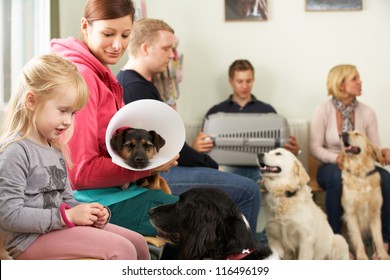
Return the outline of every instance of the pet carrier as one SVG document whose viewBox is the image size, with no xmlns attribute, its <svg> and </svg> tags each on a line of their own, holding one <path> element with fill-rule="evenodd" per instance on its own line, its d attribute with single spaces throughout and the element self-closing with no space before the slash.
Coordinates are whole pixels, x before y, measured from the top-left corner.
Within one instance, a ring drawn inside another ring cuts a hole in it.
<svg viewBox="0 0 390 280">
<path fill-rule="evenodd" d="M 287 121 L 283 116 L 272 113 L 219 113 L 209 115 L 205 120 L 203 127 L 203 132 L 211 136 L 215 147 L 208 154 L 221 165 L 254 166 L 258 165 L 256 155 L 261 152 L 267 152 L 278 147 L 284 146 L 288 141 L 290 134 Z"/>
</svg>

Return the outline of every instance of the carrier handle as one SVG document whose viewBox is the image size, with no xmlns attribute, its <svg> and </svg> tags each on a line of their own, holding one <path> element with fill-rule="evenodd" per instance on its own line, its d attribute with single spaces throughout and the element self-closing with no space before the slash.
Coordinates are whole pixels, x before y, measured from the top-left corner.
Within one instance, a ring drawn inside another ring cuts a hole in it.
<svg viewBox="0 0 390 280">
<path fill-rule="evenodd" d="M 212 137 L 213 142 L 215 147 L 222 146 L 236 146 L 243 147 L 247 146 L 262 147 L 280 147 L 281 139 L 279 138 L 242 138 L 222 137 Z"/>
</svg>

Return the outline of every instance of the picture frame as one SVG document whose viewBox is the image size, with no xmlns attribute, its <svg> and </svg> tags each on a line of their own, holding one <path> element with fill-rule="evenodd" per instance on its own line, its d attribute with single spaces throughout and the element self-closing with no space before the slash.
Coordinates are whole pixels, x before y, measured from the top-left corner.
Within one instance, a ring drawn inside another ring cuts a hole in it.
<svg viewBox="0 0 390 280">
<path fill-rule="evenodd" d="M 306 11 L 358 11 L 363 9 L 362 4 L 363 0 L 306 0 Z"/>
<path fill-rule="evenodd" d="M 225 4 L 225 21 L 263 21 L 268 20 L 267 0 L 224 0 Z"/>
</svg>

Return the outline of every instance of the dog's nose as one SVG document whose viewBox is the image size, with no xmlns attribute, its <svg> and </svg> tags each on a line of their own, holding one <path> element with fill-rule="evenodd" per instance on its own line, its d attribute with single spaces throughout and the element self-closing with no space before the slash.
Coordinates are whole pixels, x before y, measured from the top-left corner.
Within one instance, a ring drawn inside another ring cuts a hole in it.
<svg viewBox="0 0 390 280">
<path fill-rule="evenodd" d="M 144 162 L 144 158 L 142 157 L 137 157 L 136 156 L 135 161 L 137 164 L 142 164 Z"/>
<path fill-rule="evenodd" d="M 265 155 L 262 151 L 260 154 L 259 152 L 257 156 L 259 160 L 263 159 Z"/>
</svg>

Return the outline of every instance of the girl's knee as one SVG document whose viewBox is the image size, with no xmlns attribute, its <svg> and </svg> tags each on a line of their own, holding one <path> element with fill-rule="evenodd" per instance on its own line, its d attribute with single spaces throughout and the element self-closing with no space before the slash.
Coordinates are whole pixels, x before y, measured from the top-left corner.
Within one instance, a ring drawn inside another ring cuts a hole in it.
<svg viewBox="0 0 390 280">
<path fill-rule="evenodd" d="M 129 240 L 120 236 L 117 237 L 119 238 L 112 238 L 110 241 L 110 248 L 111 248 L 110 252 L 109 259 L 114 260 L 137 260 L 138 258 L 137 250 L 133 243 Z"/>
<path fill-rule="evenodd" d="M 137 254 L 138 259 L 140 259 L 145 260 L 150 259 L 149 249 L 146 241 L 143 235 L 139 234 L 135 232 L 132 232 L 128 235 L 124 237 L 135 247 Z"/>
</svg>

